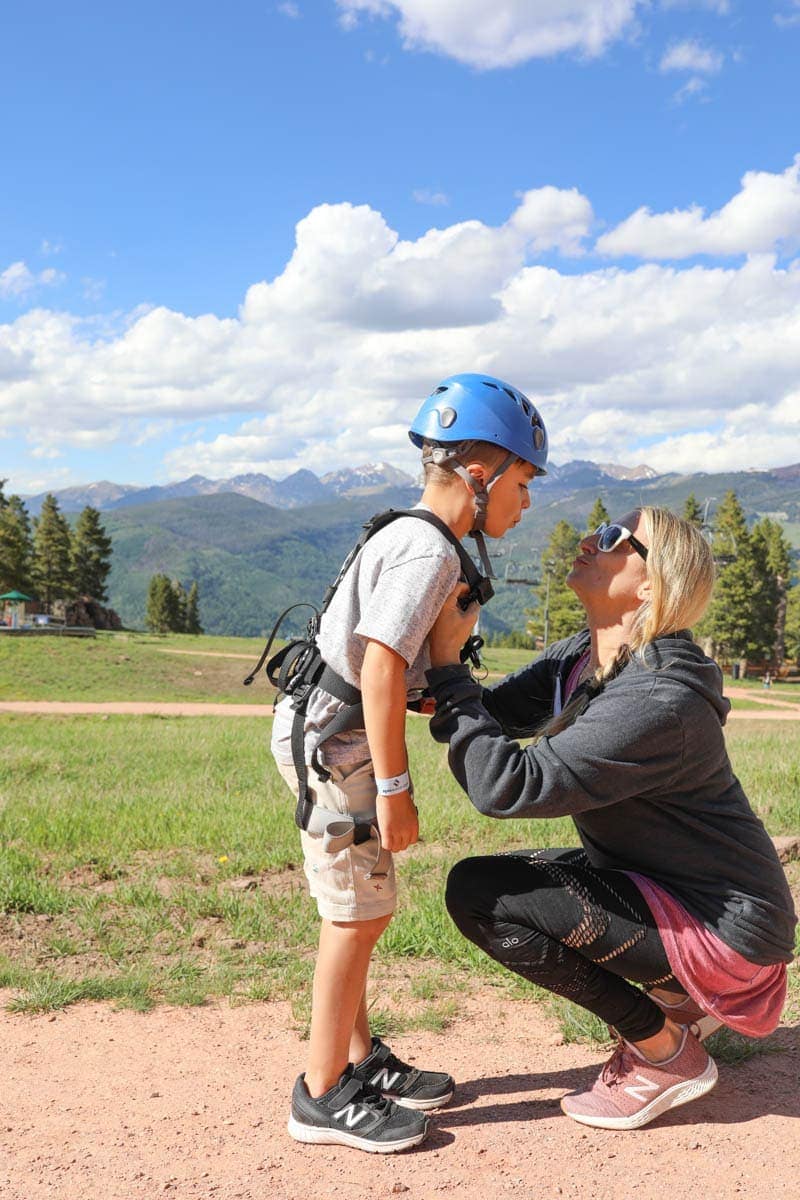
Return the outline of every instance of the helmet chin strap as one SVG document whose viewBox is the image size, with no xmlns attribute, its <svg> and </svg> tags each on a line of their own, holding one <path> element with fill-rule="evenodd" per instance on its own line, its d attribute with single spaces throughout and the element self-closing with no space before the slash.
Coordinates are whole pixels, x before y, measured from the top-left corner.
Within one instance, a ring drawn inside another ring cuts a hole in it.
<svg viewBox="0 0 800 1200">
<path fill-rule="evenodd" d="M 484 532 L 491 489 L 501 476 L 516 459 L 516 454 L 509 452 L 485 483 L 475 475 L 468 471 L 460 459 L 468 454 L 470 442 L 463 442 L 448 447 L 440 446 L 434 447 L 423 454 L 423 465 L 430 462 L 447 467 L 462 477 L 473 494 L 475 502 L 475 508 L 473 526 L 469 532 L 475 541 L 483 571 L 488 578 L 495 578 L 489 558 L 485 542 Z"/>
</svg>

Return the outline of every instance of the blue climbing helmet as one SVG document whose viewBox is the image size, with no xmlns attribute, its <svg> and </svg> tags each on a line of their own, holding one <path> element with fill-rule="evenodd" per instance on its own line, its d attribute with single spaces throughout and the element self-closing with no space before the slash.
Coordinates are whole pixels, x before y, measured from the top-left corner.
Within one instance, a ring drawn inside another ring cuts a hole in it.
<svg viewBox="0 0 800 1200">
<path fill-rule="evenodd" d="M 474 538 L 486 576 L 493 577 L 484 538 L 491 488 L 517 458 L 532 464 L 537 475 L 545 475 L 548 450 L 547 433 L 537 409 L 518 389 L 498 379 L 486 375 L 469 373 L 452 376 L 437 386 L 421 407 L 409 431 L 412 442 L 423 450 L 422 465 L 430 463 L 453 471 L 464 479 L 474 497 L 474 516 L 470 534 Z M 506 455 L 487 480 L 479 479 L 467 470 L 471 446 L 476 441 L 494 444 L 506 450 Z"/>
<path fill-rule="evenodd" d="M 548 440 L 545 426 L 537 409 L 525 395 L 510 384 L 487 375 L 467 373 L 449 377 L 436 387 L 420 408 L 409 430 L 409 437 L 416 446 L 422 448 L 424 440 L 435 443 L 446 452 L 437 455 L 435 451 L 422 458 L 444 465 L 468 451 L 470 442 L 482 441 L 504 447 L 513 457 L 522 459 L 534 466 L 537 474 L 546 474 Z"/>
</svg>

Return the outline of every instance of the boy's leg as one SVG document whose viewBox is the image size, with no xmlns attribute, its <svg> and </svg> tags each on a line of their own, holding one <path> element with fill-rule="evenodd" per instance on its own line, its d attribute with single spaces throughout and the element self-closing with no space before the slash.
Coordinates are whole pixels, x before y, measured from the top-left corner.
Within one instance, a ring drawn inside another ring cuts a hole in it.
<svg viewBox="0 0 800 1200">
<path fill-rule="evenodd" d="M 311 1097 L 321 1096 L 337 1082 L 351 1057 L 351 1041 L 355 1042 L 353 1050 L 361 1049 L 361 1042 L 366 1043 L 357 1061 L 369 1054 L 371 1046 L 366 1014 L 365 989 L 371 955 L 379 937 L 391 920 L 391 914 L 370 920 L 345 923 L 323 920 L 314 979 L 309 1053 L 305 1080 Z"/>
<path fill-rule="evenodd" d="M 351 1062 L 358 1063 L 370 1054 L 372 1047 L 372 1040 L 369 1022 L 365 986 L 358 1008 L 350 1044 L 349 1058 Z"/>
</svg>

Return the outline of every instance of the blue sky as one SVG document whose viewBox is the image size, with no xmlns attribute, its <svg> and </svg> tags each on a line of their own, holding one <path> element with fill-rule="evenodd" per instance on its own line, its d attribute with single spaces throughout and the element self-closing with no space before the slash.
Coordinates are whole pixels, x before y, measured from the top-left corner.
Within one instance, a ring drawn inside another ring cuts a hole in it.
<svg viewBox="0 0 800 1200">
<path fill-rule="evenodd" d="M 0 18 L 6 60 L 0 90 L 4 118 L 0 229 L 0 476 L 22 492 L 103 478 L 146 483 L 200 473 L 221 477 L 256 469 L 280 477 L 303 465 L 321 472 L 378 458 L 412 466 L 404 429 L 427 390 L 451 371 L 477 369 L 504 376 L 536 397 L 549 426 L 554 461 L 582 457 L 687 470 L 779 465 L 800 459 L 800 205 L 797 64 L 800 47 L 800 5 L 794 0 L 492 0 L 333 0 L 118 6 L 43 2 Z"/>
</svg>

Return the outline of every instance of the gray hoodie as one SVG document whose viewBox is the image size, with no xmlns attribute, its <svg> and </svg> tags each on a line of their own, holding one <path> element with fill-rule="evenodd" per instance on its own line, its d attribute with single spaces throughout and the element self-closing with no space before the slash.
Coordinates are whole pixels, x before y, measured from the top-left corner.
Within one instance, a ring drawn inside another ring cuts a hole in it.
<svg viewBox="0 0 800 1200">
<path fill-rule="evenodd" d="M 731 768 L 722 730 L 730 705 L 722 695 L 722 672 L 685 633 L 657 639 L 648 650 L 646 664 L 634 658 L 593 699 L 571 727 L 524 749 L 514 739 L 531 735 L 553 712 L 554 695 L 589 644 L 588 630 L 550 646 L 540 658 L 484 692 L 464 667 L 433 668 L 426 675 L 437 706 L 429 728 L 436 741 L 449 743 L 450 768 L 480 813 L 497 818 L 572 817 L 588 857 L 595 867 L 640 872 L 668 891 L 728 945 L 758 966 L 792 959 L 796 919 L 789 889 L 772 843 Z"/>
</svg>

